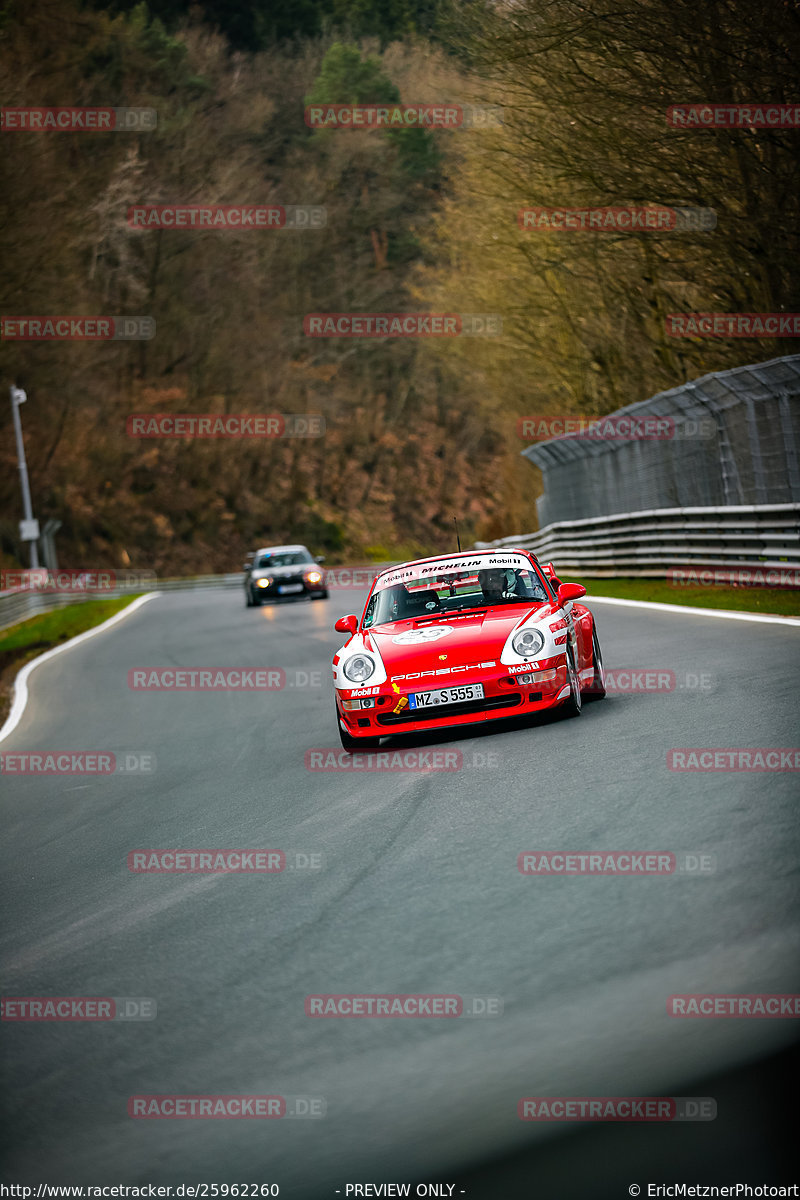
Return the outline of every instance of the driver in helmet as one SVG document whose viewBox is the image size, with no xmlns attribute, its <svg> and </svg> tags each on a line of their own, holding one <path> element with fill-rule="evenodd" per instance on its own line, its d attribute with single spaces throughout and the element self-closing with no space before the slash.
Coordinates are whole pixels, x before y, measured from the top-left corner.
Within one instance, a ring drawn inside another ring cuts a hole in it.
<svg viewBox="0 0 800 1200">
<path fill-rule="evenodd" d="M 508 597 L 508 587 L 506 571 L 500 568 L 480 570 L 477 575 L 479 585 L 486 601 L 492 604 L 499 603 Z"/>
</svg>

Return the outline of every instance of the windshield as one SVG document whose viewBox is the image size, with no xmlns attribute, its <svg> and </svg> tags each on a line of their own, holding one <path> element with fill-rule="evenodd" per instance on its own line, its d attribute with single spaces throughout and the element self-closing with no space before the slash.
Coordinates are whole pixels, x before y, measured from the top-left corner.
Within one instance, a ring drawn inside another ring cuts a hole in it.
<svg viewBox="0 0 800 1200">
<path fill-rule="evenodd" d="M 260 568 L 270 568 L 310 564 L 314 561 L 307 551 L 287 551 L 263 554 L 259 557 L 256 565 Z"/>
<path fill-rule="evenodd" d="M 435 618 L 440 615 L 453 615 L 463 611 L 488 609 L 495 606 L 544 602 L 552 599 L 543 580 L 534 570 L 528 560 L 517 555 L 511 565 L 477 565 L 474 559 L 466 565 L 452 563 L 436 564 L 433 571 L 426 567 L 424 579 L 419 577 L 420 571 L 414 570 L 407 582 L 392 581 L 398 572 L 390 573 L 383 578 L 389 581 L 388 586 L 381 587 L 382 579 L 378 580 L 364 616 L 364 628 L 404 619 Z"/>
</svg>

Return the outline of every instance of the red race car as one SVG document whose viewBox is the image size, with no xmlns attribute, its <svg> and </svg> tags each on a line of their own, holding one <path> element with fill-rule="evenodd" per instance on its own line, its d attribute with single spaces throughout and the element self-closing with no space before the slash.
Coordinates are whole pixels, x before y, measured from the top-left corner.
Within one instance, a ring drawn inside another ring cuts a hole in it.
<svg viewBox="0 0 800 1200">
<path fill-rule="evenodd" d="M 386 571 L 375 579 L 360 621 L 354 614 L 340 618 L 334 628 L 351 637 L 332 659 L 337 719 L 342 746 L 348 750 L 376 748 L 382 736 L 451 728 L 516 716 L 562 705 L 567 715 L 580 715 L 583 695 L 600 698 L 606 694 L 602 659 L 592 613 L 577 601 L 586 594 L 582 585 L 559 582 L 550 563 L 543 565 L 528 550 L 485 550 L 463 552 L 406 563 Z"/>
</svg>

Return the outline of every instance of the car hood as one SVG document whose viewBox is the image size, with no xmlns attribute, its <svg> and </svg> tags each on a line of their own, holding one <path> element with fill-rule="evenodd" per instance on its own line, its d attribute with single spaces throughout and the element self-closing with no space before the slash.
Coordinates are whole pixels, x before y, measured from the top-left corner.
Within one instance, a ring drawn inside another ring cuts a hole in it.
<svg viewBox="0 0 800 1200">
<path fill-rule="evenodd" d="M 529 605 L 512 605 L 468 615 L 427 619 L 410 619 L 389 623 L 365 632 L 365 646 L 371 640 L 380 655 L 389 675 L 441 667 L 445 663 L 450 666 L 460 666 L 499 658 L 507 639 L 513 630 L 529 618 L 540 620 L 556 613 L 555 607 L 546 601 Z"/>
</svg>

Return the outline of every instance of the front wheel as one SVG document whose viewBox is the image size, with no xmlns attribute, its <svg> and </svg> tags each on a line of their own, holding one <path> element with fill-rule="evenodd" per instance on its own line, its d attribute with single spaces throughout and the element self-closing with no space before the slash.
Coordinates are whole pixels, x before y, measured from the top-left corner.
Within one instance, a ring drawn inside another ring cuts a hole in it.
<svg viewBox="0 0 800 1200">
<path fill-rule="evenodd" d="M 354 738 L 345 730 L 339 717 L 337 708 L 337 727 L 341 744 L 344 750 L 352 753 L 360 751 L 373 750 L 378 748 L 380 743 L 380 737 L 368 737 Z"/>
<path fill-rule="evenodd" d="M 570 694 L 563 706 L 565 717 L 576 717 L 580 715 L 582 710 L 582 698 L 579 679 L 575 666 L 571 647 L 566 652 L 568 680 L 570 688 Z"/>
<path fill-rule="evenodd" d="M 246 605 L 247 608 L 254 606 L 254 603 L 251 590 L 248 586 L 245 591 Z"/>
</svg>

